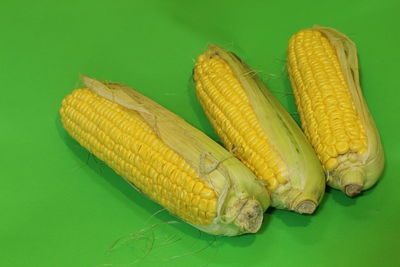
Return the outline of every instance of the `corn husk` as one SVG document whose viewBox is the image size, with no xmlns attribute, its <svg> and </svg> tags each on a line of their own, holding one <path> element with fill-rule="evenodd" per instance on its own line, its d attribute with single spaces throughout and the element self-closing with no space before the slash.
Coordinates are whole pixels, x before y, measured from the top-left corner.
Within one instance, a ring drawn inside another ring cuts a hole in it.
<svg viewBox="0 0 400 267">
<path fill-rule="evenodd" d="M 287 170 L 286 184 L 281 184 L 275 189 L 270 191 L 272 201 L 271 206 L 282 209 L 287 209 L 295 211 L 299 213 L 313 213 L 323 197 L 325 189 L 325 183 L 323 170 L 315 153 L 301 130 L 297 124 L 283 107 L 248 66 L 238 57 L 234 54 L 216 45 L 209 45 L 210 53 L 211 56 L 217 54 L 227 63 L 241 84 L 249 100 L 263 131 L 269 140 L 271 145 L 279 154 L 286 166 Z"/>
<path fill-rule="evenodd" d="M 358 156 L 356 161 L 344 161 L 333 171 L 327 172 L 327 182 L 329 186 L 343 191 L 349 196 L 353 196 L 357 195 L 363 190 L 371 188 L 379 179 L 384 168 L 384 154 L 379 133 L 369 110 L 366 102 L 362 93 L 359 76 L 359 68 L 356 44 L 342 33 L 332 28 L 316 25 L 311 28 L 319 31 L 326 36 L 335 49 L 337 54 L 340 65 L 352 97 L 353 102 L 366 132 L 368 143 L 368 149 L 367 153 Z"/>
<path fill-rule="evenodd" d="M 210 187 L 214 189 L 218 196 L 217 215 L 210 226 L 194 225 L 193 226 L 209 234 L 233 236 L 248 233 L 254 233 L 258 231 L 262 223 L 264 212 L 270 204 L 270 198 L 262 183 L 254 176 L 250 170 L 214 141 L 173 113 L 138 92 L 119 83 L 101 82 L 86 76 L 82 76 L 84 85 L 99 95 L 140 114 L 143 119 L 149 124 L 162 141 L 184 158 L 197 173 Z M 137 186 L 127 180 L 132 186 Z"/>
</svg>

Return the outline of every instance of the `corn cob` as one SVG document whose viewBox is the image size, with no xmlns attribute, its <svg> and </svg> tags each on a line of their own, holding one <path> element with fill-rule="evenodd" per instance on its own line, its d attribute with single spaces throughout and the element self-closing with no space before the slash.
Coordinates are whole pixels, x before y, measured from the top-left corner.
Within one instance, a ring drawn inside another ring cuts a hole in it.
<svg viewBox="0 0 400 267">
<path fill-rule="evenodd" d="M 196 94 L 207 116 L 226 148 L 230 150 L 264 182 L 271 195 L 271 206 L 283 209 L 293 210 L 300 213 L 313 213 L 323 196 L 325 185 L 323 170 L 311 146 L 296 123 L 256 76 L 252 72 L 237 56 L 215 45 L 210 45 L 208 50 L 203 54 L 199 56 L 194 69 L 194 79 L 196 86 Z"/>
<path fill-rule="evenodd" d="M 235 235 L 257 231 L 260 227 L 264 212 L 270 203 L 268 193 L 250 170 L 237 160 L 227 151 L 179 117 L 137 92 L 118 83 L 103 83 L 88 77 L 83 76 L 84 83 L 87 88 L 77 89 L 64 99 L 60 110 L 61 118 L 64 127 L 70 135 L 97 157 L 105 162 L 138 190 L 163 206 L 172 213 L 201 230 L 215 235 Z"/>
<path fill-rule="evenodd" d="M 331 28 L 315 26 L 311 29 L 301 30 L 290 39 L 288 47 L 288 70 L 302 126 L 306 135 L 313 146 L 326 172 L 328 185 L 343 191 L 349 196 L 354 196 L 374 185 L 380 176 L 384 166 L 384 156 L 379 134 L 363 97 L 359 81 L 358 63 L 356 46 L 347 36 Z"/>
</svg>

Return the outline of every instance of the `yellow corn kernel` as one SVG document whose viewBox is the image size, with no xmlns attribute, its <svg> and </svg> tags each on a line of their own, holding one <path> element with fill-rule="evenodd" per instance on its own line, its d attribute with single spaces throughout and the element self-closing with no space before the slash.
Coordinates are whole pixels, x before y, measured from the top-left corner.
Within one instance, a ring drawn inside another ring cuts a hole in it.
<svg viewBox="0 0 400 267">
<path fill-rule="evenodd" d="M 348 142 L 341 141 L 336 144 L 336 149 L 339 154 L 345 154 L 348 150 L 349 152 L 349 146 Z"/>
</svg>

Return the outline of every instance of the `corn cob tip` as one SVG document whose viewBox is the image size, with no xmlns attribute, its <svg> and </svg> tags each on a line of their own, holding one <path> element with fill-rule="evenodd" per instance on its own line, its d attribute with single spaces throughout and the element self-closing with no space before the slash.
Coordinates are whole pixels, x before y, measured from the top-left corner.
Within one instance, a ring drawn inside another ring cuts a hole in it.
<svg viewBox="0 0 400 267">
<path fill-rule="evenodd" d="M 312 214 L 316 210 L 317 204 L 313 201 L 309 200 L 305 200 L 301 202 L 300 202 L 295 209 L 296 212 L 302 214 Z"/>
<path fill-rule="evenodd" d="M 257 200 L 251 199 L 252 200 L 247 200 L 245 204 L 242 206 L 239 214 L 235 220 L 235 224 L 246 232 L 251 233 L 256 233 L 260 228 L 262 224 L 263 218 L 263 212 L 262 208 L 260 204 Z"/>
</svg>

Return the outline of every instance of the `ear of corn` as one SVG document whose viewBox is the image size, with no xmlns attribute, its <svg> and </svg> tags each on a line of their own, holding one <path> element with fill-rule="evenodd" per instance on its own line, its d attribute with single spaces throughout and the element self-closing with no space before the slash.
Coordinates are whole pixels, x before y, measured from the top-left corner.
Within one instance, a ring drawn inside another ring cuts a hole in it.
<svg viewBox="0 0 400 267">
<path fill-rule="evenodd" d="M 225 146 L 230 150 L 263 181 L 270 192 L 272 201 L 271 205 L 278 208 L 293 210 L 300 213 L 313 213 L 324 193 L 325 185 L 323 170 L 311 146 L 296 123 L 250 69 L 235 55 L 215 45 L 210 45 L 210 49 L 198 57 L 194 71 L 194 78 L 197 96 L 206 114 Z"/>
<path fill-rule="evenodd" d="M 75 90 L 63 100 L 60 111 L 62 123 L 70 135 L 97 157 L 105 162 L 141 192 L 163 206 L 172 213 L 201 230 L 215 235 L 235 235 L 257 231 L 260 227 L 264 212 L 269 204 L 269 196 L 264 187 L 248 169 L 228 152 L 205 135 L 168 110 L 135 91 L 117 83 L 103 83 L 85 76 L 83 80 L 87 88 Z"/>
<path fill-rule="evenodd" d="M 379 135 L 362 94 L 359 79 L 357 52 L 355 44 L 343 34 L 331 28 L 315 26 L 311 29 L 301 30 L 290 39 L 288 49 L 288 69 L 303 129 L 318 155 L 326 171 L 328 185 L 343 190 L 347 195 L 352 196 L 356 195 L 375 184 L 383 170 L 384 162 L 384 156 Z"/>
</svg>

